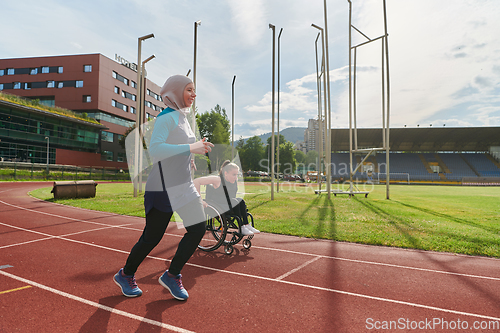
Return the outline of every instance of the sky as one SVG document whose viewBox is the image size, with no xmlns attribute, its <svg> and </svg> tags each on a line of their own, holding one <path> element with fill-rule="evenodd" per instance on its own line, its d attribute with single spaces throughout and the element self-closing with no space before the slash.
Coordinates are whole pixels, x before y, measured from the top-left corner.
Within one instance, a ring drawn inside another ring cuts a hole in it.
<svg viewBox="0 0 500 333">
<path fill-rule="evenodd" d="M 199 112 L 211 111 L 218 103 L 232 119 L 232 80 L 236 74 L 234 107 L 235 139 L 271 132 L 272 86 L 272 32 L 268 24 L 276 25 L 276 49 L 278 44 L 278 32 L 283 28 L 280 43 L 280 130 L 290 127 L 306 127 L 309 119 L 318 118 L 315 43 L 318 31 L 310 25 L 325 26 L 323 0 L 119 0 L 89 0 L 85 1 L 61 0 L 2 1 L 2 19 L 0 23 L 0 58 L 9 58 L 100 53 L 114 60 L 116 54 L 132 62 L 137 62 L 137 38 L 154 32 L 155 37 L 142 43 L 142 60 L 154 54 L 155 58 L 147 64 L 148 78 L 160 86 L 173 74 L 186 74 L 193 66 L 194 40 L 194 22 L 199 20 L 197 52 L 197 107 Z M 500 1 L 494 0 L 386 0 L 390 83 L 390 127 L 414 127 L 445 126 L 449 127 L 500 126 Z M 327 0 L 328 35 L 331 93 L 332 128 L 349 128 L 348 87 L 349 4 L 347 0 Z M 358 128 L 378 128 L 382 127 L 381 42 L 374 42 L 358 48 L 357 55 L 356 119 Z M 352 25 L 372 39 L 384 35 L 383 0 L 352 0 Z M 357 45 L 367 39 L 352 29 L 352 44 Z M 278 78 L 276 72 L 275 97 L 277 111 Z"/>
</svg>

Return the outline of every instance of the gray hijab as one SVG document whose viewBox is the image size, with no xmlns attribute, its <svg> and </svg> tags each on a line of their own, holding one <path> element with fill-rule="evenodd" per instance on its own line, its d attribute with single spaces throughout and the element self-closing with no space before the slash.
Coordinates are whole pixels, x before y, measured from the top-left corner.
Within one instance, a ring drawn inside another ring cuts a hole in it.
<svg viewBox="0 0 500 333">
<path fill-rule="evenodd" d="M 185 105 L 184 98 L 184 89 L 189 83 L 193 83 L 191 79 L 184 75 L 173 75 L 167 79 L 165 83 L 161 89 L 160 94 L 162 98 L 165 105 L 186 115 L 190 113 L 190 108 Z"/>
</svg>

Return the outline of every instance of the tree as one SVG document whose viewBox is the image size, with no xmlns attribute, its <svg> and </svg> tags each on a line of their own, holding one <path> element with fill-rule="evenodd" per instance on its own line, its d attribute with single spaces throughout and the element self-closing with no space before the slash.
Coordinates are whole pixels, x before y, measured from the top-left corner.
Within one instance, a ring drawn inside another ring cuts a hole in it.
<svg viewBox="0 0 500 333">
<path fill-rule="evenodd" d="M 299 150 L 296 150 L 295 153 L 295 157 L 296 163 L 305 164 L 306 162 L 306 155 L 303 151 Z"/>
<path fill-rule="evenodd" d="M 280 164 L 279 168 L 280 172 L 284 173 L 285 174 L 293 174 L 294 172 L 296 163 L 294 151 L 294 145 L 291 141 L 286 141 L 285 143 L 280 145 Z"/>
<path fill-rule="evenodd" d="M 238 147 L 242 146 L 238 150 L 243 170 L 264 170 L 267 166 L 267 162 L 263 164 L 262 161 L 265 157 L 265 152 L 264 148 L 262 144 L 262 140 L 257 136 L 253 136 L 247 140 L 245 144 L 242 143 L 243 141 L 238 142 Z"/>
<path fill-rule="evenodd" d="M 197 125 L 200 132 L 201 138 L 206 137 L 208 141 L 217 144 L 225 144 L 229 143 L 230 131 L 230 125 L 228 117 L 224 108 L 222 108 L 217 104 L 210 112 L 206 112 L 202 114 L 197 114 L 196 117 Z"/>
<path fill-rule="evenodd" d="M 280 134 L 279 139 L 277 135 L 274 136 L 275 142 L 274 149 L 275 147 L 274 154 L 275 154 L 274 160 L 275 166 L 277 162 L 277 157 L 278 143 L 278 141 L 280 145 L 285 144 L 286 140 L 284 136 Z M 272 137 L 271 135 L 267 140 L 267 144 L 268 144 L 266 151 L 266 156 L 268 156 L 269 160 L 269 165 L 270 167 L 272 158 L 270 154 Z M 284 162 L 281 161 L 281 150 L 280 153 L 280 164 Z"/>
</svg>

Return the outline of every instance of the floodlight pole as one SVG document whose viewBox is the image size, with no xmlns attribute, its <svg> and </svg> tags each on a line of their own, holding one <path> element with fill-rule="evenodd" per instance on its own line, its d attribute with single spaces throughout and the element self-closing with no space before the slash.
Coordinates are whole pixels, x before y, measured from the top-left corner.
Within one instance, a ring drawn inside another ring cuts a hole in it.
<svg viewBox="0 0 500 333">
<path fill-rule="evenodd" d="M 326 114 L 327 115 L 328 123 L 326 138 L 327 142 L 326 143 L 327 149 L 326 153 L 327 161 L 327 184 L 326 184 L 328 195 L 328 199 L 332 198 L 331 197 L 331 112 L 330 89 L 329 66 L 329 59 L 328 38 L 327 15 L 327 5 L 326 0 L 324 0 L 324 31 L 325 47 L 326 69 L 326 83 L 328 92 L 326 96 L 324 97 L 328 99 L 328 110 Z"/>
<path fill-rule="evenodd" d="M 232 156 L 231 160 L 234 161 L 234 86 L 236 78 L 236 75 L 234 75 L 232 83 L 232 118 L 231 116 L 232 122 Z"/>
<path fill-rule="evenodd" d="M 280 170 L 280 138 L 279 121 L 280 111 L 279 113 L 280 103 L 280 39 L 283 28 L 281 28 L 278 37 L 278 67 L 277 71 L 278 75 L 277 81 L 278 85 L 278 90 L 277 117 L 277 134 L 278 138 L 277 147 L 277 164 L 278 168 L 277 187 L 277 191 L 279 194 L 279 186 L 280 182 L 279 178 Z"/>
<path fill-rule="evenodd" d="M 386 179 L 386 199 L 390 199 L 390 190 L 389 183 L 390 179 L 389 162 L 389 153 L 390 149 L 389 144 L 390 121 L 389 123 L 390 113 L 390 90 L 389 67 L 388 38 L 387 23 L 386 6 L 386 2 L 387 1 L 383 0 L 384 19 L 385 47 L 386 72 L 387 94 L 387 102 L 386 100 L 387 105 L 386 128 L 387 128 L 386 133 L 386 174 L 387 172 Z"/>
<path fill-rule="evenodd" d="M 144 146 L 143 148 L 144 135 L 142 127 L 145 121 L 145 103 L 143 102 L 140 110 L 136 110 L 140 115 L 140 120 L 138 129 L 140 138 L 139 149 L 139 171 L 138 192 L 142 194 L 142 170 L 143 166 L 142 164 L 143 160 L 143 156 Z M 153 55 L 148 58 L 142 62 L 141 71 L 141 91 L 140 89 L 141 100 L 145 101 L 145 93 L 147 88 L 146 85 L 146 78 L 147 74 L 146 73 L 145 64 L 156 57 Z"/>
<path fill-rule="evenodd" d="M 141 99 L 141 51 L 142 41 L 150 38 L 154 38 L 154 34 L 150 34 L 138 38 L 138 49 L 137 72 L 137 81 L 136 85 L 137 93 L 136 100 L 137 98 L 136 109 L 136 123 L 134 155 L 134 164 L 133 181 L 134 185 L 133 196 L 137 197 L 138 182 L 139 164 L 139 148 L 140 142 L 139 133 L 140 121 Z"/>
<path fill-rule="evenodd" d="M 325 116 L 322 124 L 322 115 L 320 98 L 321 94 L 320 91 L 321 83 L 321 79 L 319 75 L 317 80 L 319 80 L 318 85 L 319 97 L 318 101 L 319 103 L 318 116 L 319 126 L 318 124 L 319 134 L 318 143 L 319 147 L 319 151 L 318 158 L 319 162 L 318 173 L 317 181 L 319 185 L 319 191 L 321 191 L 321 181 L 320 179 L 322 166 L 321 165 L 321 156 L 324 160 L 327 151 L 327 147 L 323 147 L 323 125 L 325 132 L 325 145 L 327 145 L 327 138 L 328 140 L 327 131 L 327 121 L 328 117 L 327 112 L 327 90 L 325 70 L 325 46 L 324 29 L 314 24 L 311 26 L 321 31 L 319 32 L 316 41 L 316 58 L 317 60 L 317 41 L 321 33 L 322 40 L 322 53 L 321 76 L 323 77 L 324 101 Z M 316 60 L 317 71 L 318 71 L 318 65 Z M 328 186 L 327 189 L 328 192 Z"/>
<path fill-rule="evenodd" d="M 273 36 L 272 55 L 272 124 L 271 147 L 271 200 L 274 200 L 274 160 L 275 138 L 274 130 L 275 122 L 274 123 L 275 115 L 275 26 L 269 23 L 269 28 L 272 29 Z"/>
<path fill-rule="evenodd" d="M 319 131 L 319 135 L 322 139 L 321 129 L 322 125 L 321 118 L 322 120 L 321 98 L 321 77 L 323 74 L 323 68 L 322 66 L 321 74 L 321 76 L 319 72 L 318 57 L 318 40 L 321 34 L 319 31 L 317 37 L 315 41 L 316 67 L 316 72 L 317 76 L 316 79 L 317 83 L 318 99 L 318 111 Z M 321 157 L 323 153 L 322 148 L 322 141 L 318 141 L 320 145 L 319 151 L 320 150 L 318 159 L 319 163 L 318 168 L 318 172 L 321 173 Z M 317 179 L 318 183 L 318 188 L 320 192 L 321 190 L 321 183 L 319 180 L 319 175 Z"/>
<path fill-rule="evenodd" d="M 196 93 L 197 83 L 196 78 L 197 70 L 196 72 L 197 58 L 197 30 L 199 25 L 201 25 L 201 20 L 197 20 L 199 21 L 194 22 L 194 48 L 193 69 L 193 82 Z M 192 128 L 193 132 L 195 132 L 196 126 L 196 98 L 193 102 L 192 107 L 193 113 L 192 124 Z"/>
</svg>

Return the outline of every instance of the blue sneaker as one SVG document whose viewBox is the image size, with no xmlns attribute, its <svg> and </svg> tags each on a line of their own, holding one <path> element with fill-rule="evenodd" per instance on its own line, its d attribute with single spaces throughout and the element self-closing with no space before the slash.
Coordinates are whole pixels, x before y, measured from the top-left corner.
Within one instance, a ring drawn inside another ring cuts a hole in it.
<svg viewBox="0 0 500 333">
<path fill-rule="evenodd" d="M 123 275 L 123 269 L 122 267 L 117 274 L 115 274 L 113 279 L 116 284 L 120 287 L 123 294 L 124 295 L 128 297 L 134 297 L 141 296 L 142 294 L 142 290 L 138 288 L 134 275 L 129 276 Z"/>
<path fill-rule="evenodd" d="M 164 287 L 169 290 L 173 297 L 177 299 L 178 300 L 185 300 L 189 297 L 188 293 L 183 286 L 181 279 L 182 275 L 180 274 L 174 277 L 170 277 L 167 270 L 159 279 L 159 283 Z"/>
</svg>

